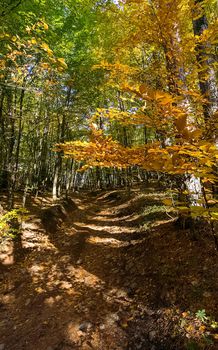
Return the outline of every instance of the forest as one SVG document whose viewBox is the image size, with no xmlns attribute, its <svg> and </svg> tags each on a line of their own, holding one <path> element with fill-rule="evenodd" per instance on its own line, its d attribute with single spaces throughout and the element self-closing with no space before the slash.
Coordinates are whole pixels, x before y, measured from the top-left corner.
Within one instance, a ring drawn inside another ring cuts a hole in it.
<svg viewBox="0 0 218 350">
<path fill-rule="evenodd" d="M 218 74 L 218 0 L 2 0 L 0 6 L 0 265 L 0 350 L 182 350 L 218 350 Z"/>
</svg>

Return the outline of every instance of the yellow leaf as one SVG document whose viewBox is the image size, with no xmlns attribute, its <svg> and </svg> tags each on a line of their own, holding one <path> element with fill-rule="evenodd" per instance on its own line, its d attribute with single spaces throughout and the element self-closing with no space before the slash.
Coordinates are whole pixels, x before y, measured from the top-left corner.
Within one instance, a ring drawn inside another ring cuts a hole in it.
<svg viewBox="0 0 218 350">
<path fill-rule="evenodd" d="M 49 28 L 47 23 L 43 22 L 43 26 L 45 30 L 49 30 L 47 29 Z"/>
<path fill-rule="evenodd" d="M 213 219 L 218 220 L 218 212 L 211 212 L 211 215 Z"/>
<path fill-rule="evenodd" d="M 168 206 L 172 206 L 172 199 L 168 198 L 169 199 L 163 199 L 162 201 L 164 205 Z"/>
<path fill-rule="evenodd" d="M 179 132 L 184 132 L 182 131 L 186 128 L 187 124 L 187 115 L 185 114 L 183 114 L 179 116 L 175 121 L 175 123 L 176 127 Z"/>
<path fill-rule="evenodd" d="M 202 135 L 202 131 L 199 129 L 197 129 L 193 131 L 190 133 L 192 139 L 197 139 L 201 137 Z"/>
<path fill-rule="evenodd" d="M 60 67 L 67 68 L 68 67 L 64 59 L 65 58 L 59 58 L 57 59 L 58 63 L 62 66 Z"/>
<path fill-rule="evenodd" d="M 35 38 L 33 38 L 32 37 L 31 42 L 33 45 L 36 44 L 37 44 L 37 42 Z"/>
<path fill-rule="evenodd" d="M 190 325 L 187 327 L 186 328 L 187 333 L 188 332 L 192 332 L 194 330 L 194 326 Z"/>
<path fill-rule="evenodd" d="M 42 48 L 46 51 L 50 50 L 49 46 L 47 44 L 43 42 L 41 45 Z"/>
<path fill-rule="evenodd" d="M 140 84 L 139 91 L 142 95 L 143 94 L 147 92 L 147 88 L 145 84 L 142 84 L 141 86 Z"/>
<path fill-rule="evenodd" d="M 127 323 L 123 323 L 121 324 L 122 328 L 127 328 L 128 326 L 128 324 Z"/>
</svg>

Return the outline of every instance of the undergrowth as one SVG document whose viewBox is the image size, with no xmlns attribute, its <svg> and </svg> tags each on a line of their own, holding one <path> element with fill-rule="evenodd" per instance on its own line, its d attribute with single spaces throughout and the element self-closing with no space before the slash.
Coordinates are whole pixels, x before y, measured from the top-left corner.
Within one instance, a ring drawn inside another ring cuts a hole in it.
<svg viewBox="0 0 218 350">
<path fill-rule="evenodd" d="M 10 238 L 14 239 L 20 232 L 22 226 L 22 222 L 26 220 L 28 217 L 28 211 L 24 208 L 17 208 L 19 209 L 14 209 L 6 213 L 0 217 L 0 242 L 4 240 L 5 239 Z"/>
</svg>

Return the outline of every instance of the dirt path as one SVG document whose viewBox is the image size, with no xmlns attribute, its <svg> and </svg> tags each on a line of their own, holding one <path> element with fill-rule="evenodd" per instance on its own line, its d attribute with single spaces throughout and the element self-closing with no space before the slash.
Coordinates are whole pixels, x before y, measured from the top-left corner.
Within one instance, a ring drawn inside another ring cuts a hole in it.
<svg viewBox="0 0 218 350">
<path fill-rule="evenodd" d="M 47 225 L 43 226 L 36 212 L 24 226 L 22 241 L 22 254 L 10 267 L 2 267 L 0 299 L 0 350 L 66 350 L 75 349 L 116 350 L 137 349 L 150 350 L 186 349 L 186 345 L 193 339 L 204 347 L 200 337 L 207 332 L 207 328 L 194 315 L 199 310 L 205 309 L 207 313 L 216 316 L 217 306 L 217 260 L 212 243 L 208 239 L 193 243 L 186 234 L 175 229 L 174 222 L 160 209 L 160 199 L 163 194 L 145 194 L 133 193 L 130 199 L 123 191 L 80 196 L 74 198 L 75 208 L 68 212 L 68 220 L 57 231 L 50 223 L 48 217 Z M 216 349 L 216 344 L 213 338 L 213 345 L 207 345 L 207 349 Z M 148 230 L 148 224 L 153 223 Z M 141 210 L 144 205 L 147 209 Z"/>
</svg>

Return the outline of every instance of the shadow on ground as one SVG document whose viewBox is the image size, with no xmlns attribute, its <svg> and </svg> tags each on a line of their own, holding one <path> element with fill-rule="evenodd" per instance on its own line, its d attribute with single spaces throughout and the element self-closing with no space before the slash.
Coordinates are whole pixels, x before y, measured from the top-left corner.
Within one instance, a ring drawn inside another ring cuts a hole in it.
<svg viewBox="0 0 218 350">
<path fill-rule="evenodd" d="M 201 340 L 206 331 L 193 315 L 199 310 L 205 309 L 207 313 L 216 316 L 217 308 L 217 258 L 210 240 L 191 241 L 187 232 L 177 230 L 173 222 L 161 216 L 161 211 L 155 212 L 158 225 L 150 230 L 144 230 L 143 225 L 145 219 L 153 219 L 141 209 L 154 203 L 158 206 L 161 202 L 149 195 L 145 202 L 146 196 L 138 198 L 135 192 L 129 200 L 122 191 L 75 198 L 74 203 L 42 211 L 42 225 L 35 216 L 35 222 L 28 223 L 17 248 L 19 253 L 22 244 L 22 253 L 10 267 L 2 266 L 1 288 L 0 293 L 1 299 L 0 344 L 4 350 L 66 350 L 70 349 L 121 350 L 149 349 L 154 350 L 186 349 L 195 340 L 195 349 L 216 349 L 216 345 L 209 345 Z M 181 327 L 181 322 L 185 317 L 186 324 Z"/>
</svg>

